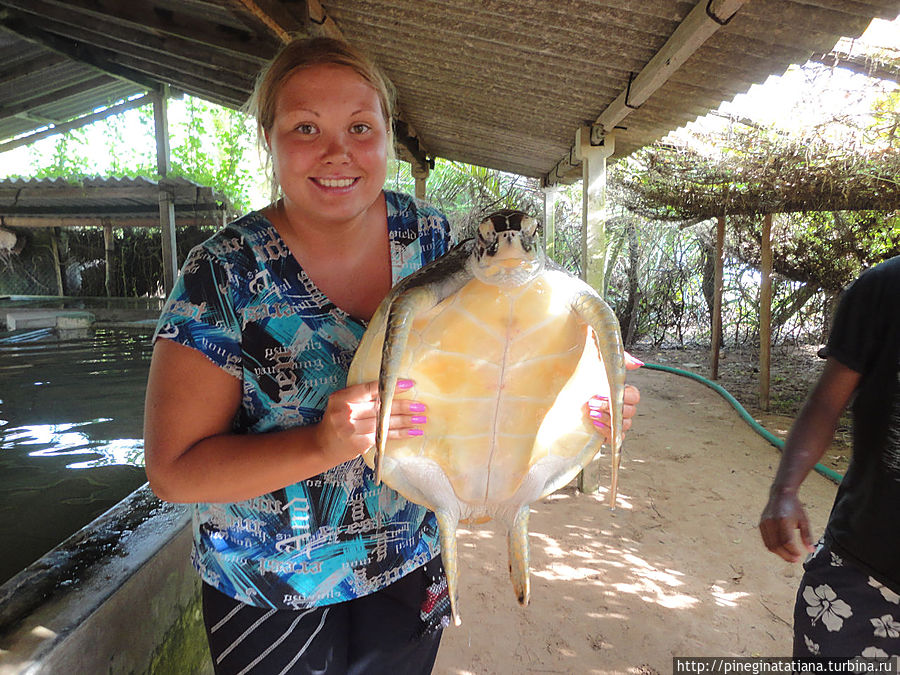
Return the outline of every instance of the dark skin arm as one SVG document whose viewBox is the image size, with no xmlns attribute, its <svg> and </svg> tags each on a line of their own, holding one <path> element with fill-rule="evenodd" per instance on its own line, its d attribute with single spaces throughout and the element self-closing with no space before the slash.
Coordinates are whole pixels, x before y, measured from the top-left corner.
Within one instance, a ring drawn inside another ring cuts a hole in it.
<svg viewBox="0 0 900 675">
<path fill-rule="evenodd" d="M 813 540 L 807 515 L 798 497 L 800 485 L 829 447 L 839 420 L 859 382 L 861 375 L 830 357 L 817 383 L 792 427 L 787 438 L 780 463 L 771 487 L 769 499 L 761 515 L 759 526 L 764 543 L 768 549 L 789 562 L 798 562 L 806 553 L 814 551 Z M 800 541 L 794 535 L 799 529 Z"/>
</svg>

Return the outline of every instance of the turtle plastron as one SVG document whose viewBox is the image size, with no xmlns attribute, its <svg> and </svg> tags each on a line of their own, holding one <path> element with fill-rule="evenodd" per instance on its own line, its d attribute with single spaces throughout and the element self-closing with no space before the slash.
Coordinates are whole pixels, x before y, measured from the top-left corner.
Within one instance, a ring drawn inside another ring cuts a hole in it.
<svg viewBox="0 0 900 675">
<path fill-rule="evenodd" d="M 599 452 L 602 440 L 584 412 L 584 404 L 608 382 L 611 413 L 612 503 L 616 496 L 625 376 L 623 346 L 614 312 L 587 284 L 562 270 L 546 268 L 521 212 L 501 212 L 480 225 L 478 241 L 465 243 L 400 283 L 382 303 L 363 338 L 349 373 L 349 384 L 378 380 L 382 408 L 378 423 L 377 446 L 365 454 L 366 460 L 392 489 L 436 513 L 454 620 L 459 624 L 456 539 L 457 524 L 500 520 L 508 529 L 510 575 L 518 602 L 527 604 L 529 596 L 528 520 L 530 504 L 569 482 Z M 387 441 L 389 415 L 398 377 L 414 379 L 415 387 L 396 395 L 425 403 L 429 417 L 424 436 Z"/>
</svg>

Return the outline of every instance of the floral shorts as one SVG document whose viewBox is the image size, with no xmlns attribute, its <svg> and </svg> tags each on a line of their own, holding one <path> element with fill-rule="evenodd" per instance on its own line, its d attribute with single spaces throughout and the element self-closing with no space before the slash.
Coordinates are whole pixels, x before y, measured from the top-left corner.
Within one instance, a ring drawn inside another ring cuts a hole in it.
<svg viewBox="0 0 900 675">
<path fill-rule="evenodd" d="M 900 596 L 854 565 L 845 561 L 821 541 L 816 550 L 804 564 L 804 573 L 797 596 L 794 613 L 794 656 L 801 657 L 816 656 L 849 658 L 860 656 L 873 658 L 900 655 Z"/>
</svg>

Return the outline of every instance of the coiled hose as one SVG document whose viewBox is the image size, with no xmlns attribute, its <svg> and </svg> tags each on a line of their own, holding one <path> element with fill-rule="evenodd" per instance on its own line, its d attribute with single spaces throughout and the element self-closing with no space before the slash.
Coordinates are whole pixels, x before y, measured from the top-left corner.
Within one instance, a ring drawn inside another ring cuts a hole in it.
<svg viewBox="0 0 900 675">
<path fill-rule="evenodd" d="M 643 367 L 653 370 L 657 370 L 691 378 L 709 387 L 721 395 L 753 429 L 757 433 L 781 451 L 784 447 L 784 441 L 760 425 L 748 412 L 728 391 L 718 384 L 693 372 L 659 364 L 645 363 Z M 840 485 L 843 475 L 819 463 L 814 468 L 817 472 L 836 483 Z"/>
</svg>

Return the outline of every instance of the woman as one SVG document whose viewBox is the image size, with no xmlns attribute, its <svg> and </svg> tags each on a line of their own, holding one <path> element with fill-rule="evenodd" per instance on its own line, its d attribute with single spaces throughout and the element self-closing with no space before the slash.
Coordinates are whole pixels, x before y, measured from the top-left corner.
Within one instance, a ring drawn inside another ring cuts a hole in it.
<svg viewBox="0 0 900 675">
<path fill-rule="evenodd" d="M 155 340 L 145 415 L 145 456 L 150 485 L 162 499 L 195 504 L 193 563 L 202 576 L 204 617 L 216 672 L 431 672 L 447 612 L 446 583 L 440 561 L 434 515 L 383 486 L 376 487 L 360 456 L 374 441 L 377 383 L 345 387 L 347 368 L 367 322 L 394 282 L 449 250 L 449 228 L 445 216 L 405 195 L 382 191 L 391 143 L 391 105 L 386 82 L 372 64 L 344 43 L 316 38 L 289 43 L 261 75 L 252 103 L 282 198 L 234 222 L 191 252 L 161 317 Z M 427 411 L 416 401 L 395 401 L 388 432 L 392 438 L 427 433 Z M 591 400 L 589 413 L 599 426 L 608 420 L 604 401 Z M 627 417 L 633 416 L 638 391 L 629 388 Z"/>
</svg>

